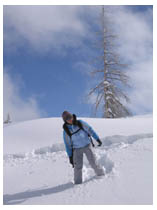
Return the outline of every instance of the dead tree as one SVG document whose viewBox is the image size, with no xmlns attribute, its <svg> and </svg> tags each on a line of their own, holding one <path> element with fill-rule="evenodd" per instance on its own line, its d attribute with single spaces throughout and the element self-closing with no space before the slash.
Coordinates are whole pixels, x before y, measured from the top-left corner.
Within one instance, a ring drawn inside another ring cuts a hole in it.
<svg viewBox="0 0 157 210">
<path fill-rule="evenodd" d="M 105 9 L 103 5 L 102 8 L 101 23 L 99 29 L 96 33 L 97 37 L 97 41 L 94 43 L 94 47 L 99 54 L 95 59 L 92 59 L 92 65 L 94 69 L 91 73 L 92 76 L 99 78 L 98 84 L 93 88 L 90 91 L 88 95 L 90 98 L 93 94 L 96 95 L 96 100 L 94 105 L 95 109 L 95 116 L 99 107 L 102 107 L 103 111 L 102 117 L 107 118 L 116 118 L 125 117 L 131 115 L 131 114 L 125 106 L 123 102 L 129 102 L 129 98 L 124 92 L 124 87 L 129 86 L 128 83 L 129 79 L 124 70 L 128 67 L 126 64 L 121 63 L 118 53 L 116 51 L 116 44 L 117 36 L 113 32 L 113 24 L 109 16 L 108 10 Z"/>
</svg>

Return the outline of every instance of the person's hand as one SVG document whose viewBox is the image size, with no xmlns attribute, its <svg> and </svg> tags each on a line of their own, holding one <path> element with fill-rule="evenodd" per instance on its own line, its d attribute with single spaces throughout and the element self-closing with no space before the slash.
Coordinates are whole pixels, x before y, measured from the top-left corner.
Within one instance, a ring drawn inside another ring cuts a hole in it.
<svg viewBox="0 0 157 210">
<path fill-rule="evenodd" d="M 74 168 L 73 157 L 72 155 L 70 158 L 69 156 L 69 159 L 70 165 L 71 163 Z"/>
<path fill-rule="evenodd" d="M 98 146 L 101 146 L 102 145 L 102 141 L 99 139 L 96 141 L 98 142 Z"/>
</svg>

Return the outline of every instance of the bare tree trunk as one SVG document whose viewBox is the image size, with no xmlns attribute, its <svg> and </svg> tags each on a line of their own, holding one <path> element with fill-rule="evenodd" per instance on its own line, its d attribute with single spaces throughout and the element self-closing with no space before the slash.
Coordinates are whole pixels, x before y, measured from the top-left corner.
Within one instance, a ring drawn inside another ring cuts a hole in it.
<svg viewBox="0 0 157 210">
<path fill-rule="evenodd" d="M 103 66 L 99 68 L 99 67 L 95 70 L 91 72 L 92 75 L 103 74 L 102 78 L 103 78 L 101 82 L 98 82 L 98 85 L 92 89 L 89 93 L 89 97 L 93 94 L 97 94 L 95 105 L 95 114 L 97 111 L 99 106 L 103 103 L 103 111 L 102 109 L 103 115 L 101 115 L 105 118 L 109 118 L 124 117 L 130 115 L 130 113 L 127 109 L 120 101 L 121 98 L 124 98 L 128 103 L 129 99 L 125 93 L 119 88 L 119 84 L 120 85 L 128 86 L 128 77 L 124 72 L 124 68 L 128 67 L 127 66 L 127 65 L 120 62 L 119 56 L 118 54 L 114 52 L 115 46 L 113 42 L 113 41 L 116 37 L 112 32 L 110 22 L 109 24 L 109 19 L 107 16 L 107 9 L 106 11 L 103 5 L 102 7 L 101 24 L 100 31 L 96 34 L 101 37 L 100 38 L 100 44 L 98 41 L 96 46 L 98 50 L 102 51 L 103 54 L 95 59 L 93 59 L 93 62 L 95 62 L 101 66 Z"/>
</svg>

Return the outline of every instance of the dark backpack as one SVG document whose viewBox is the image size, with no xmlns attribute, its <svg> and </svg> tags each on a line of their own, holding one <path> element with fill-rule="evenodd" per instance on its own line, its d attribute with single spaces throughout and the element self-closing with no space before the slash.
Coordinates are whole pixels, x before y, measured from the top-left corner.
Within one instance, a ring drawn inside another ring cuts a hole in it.
<svg viewBox="0 0 157 210">
<path fill-rule="evenodd" d="M 83 130 L 86 134 L 87 132 L 87 134 L 91 141 L 93 148 L 95 146 L 92 139 L 91 135 L 84 129 L 82 124 L 81 121 L 76 119 L 76 115 L 74 113 L 73 116 L 73 125 L 75 125 L 79 127 L 79 129 L 72 133 L 70 132 L 68 126 L 67 127 L 68 123 L 66 121 L 63 125 L 63 128 L 66 133 L 70 138 L 70 141 L 72 136 L 73 135 L 80 131 L 81 130 Z M 71 140 L 71 144 L 72 146 L 72 142 Z"/>
</svg>

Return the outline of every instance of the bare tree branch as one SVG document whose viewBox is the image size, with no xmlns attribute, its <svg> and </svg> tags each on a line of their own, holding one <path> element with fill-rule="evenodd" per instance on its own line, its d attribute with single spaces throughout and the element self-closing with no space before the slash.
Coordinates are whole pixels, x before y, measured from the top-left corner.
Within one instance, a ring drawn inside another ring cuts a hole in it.
<svg viewBox="0 0 157 210">
<path fill-rule="evenodd" d="M 111 20 L 111 12 L 108 16 L 108 11 L 104 9 L 104 6 L 102 6 L 102 12 L 100 30 L 97 30 L 96 33 L 97 39 L 93 45 L 94 48 L 99 52 L 99 56 L 92 59 L 91 64 L 95 67 L 93 71 L 91 71 L 91 76 L 101 76 L 102 80 L 95 87 L 91 89 L 88 95 L 89 97 L 96 93 L 95 106 L 95 114 L 101 105 L 103 101 L 103 117 L 110 118 L 124 117 L 130 115 L 130 113 L 124 105 L 122 104 L 121 99 L 125 100 L 125 101 L 129 102 L 129 98 L 120 87 L 124 86 L 129 88 L 128 82 L 129 78 L 124 70 L 129 66 L 127 64 L 121 63 L 121 59 L 116 50 L 116 45 L 115 40 L 117 39 L 117 35 L 113 34 L 112 29 L 114 23 Z"/>
</svg>

